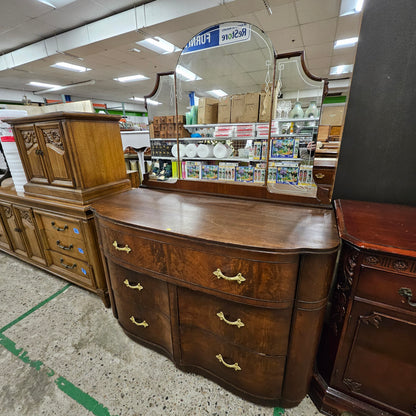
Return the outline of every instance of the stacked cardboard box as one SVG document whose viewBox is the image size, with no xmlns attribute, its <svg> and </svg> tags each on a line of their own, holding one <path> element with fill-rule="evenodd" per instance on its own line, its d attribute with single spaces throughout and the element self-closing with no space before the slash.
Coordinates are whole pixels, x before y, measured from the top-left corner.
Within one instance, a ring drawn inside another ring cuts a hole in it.
<svg viewBox="0 0 416 416">
<path fill-rule="evenodd" d="M 213 98 L 201 97 L 203 98 L 199 98 L 198 107 L 198 124 L 216 124 L 218 117 L 218 100 Z"/>
<path fill-rule="evenodd" d="M 185 115 L 178 115 L 176 119 L 175 114 L 170 116 L 155 116 L 149 126 L 149 132 L 150 138 L 176 138 L 176 130 L 178 130 L 179 137 L 189 137 L 190 133 L 183 127 L 185 123 Z"/>
</svg>

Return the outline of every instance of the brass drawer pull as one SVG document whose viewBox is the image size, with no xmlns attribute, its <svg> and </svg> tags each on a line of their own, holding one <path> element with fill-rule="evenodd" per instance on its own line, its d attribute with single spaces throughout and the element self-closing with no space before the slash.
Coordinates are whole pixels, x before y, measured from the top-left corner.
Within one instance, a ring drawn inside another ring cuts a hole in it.
<svg viewBox="0 0 416 416">
<path fill-rule="evenodd" d="M 127 254 L 131 252 L 132 250 L 127 244 L 123 247 L 119 247 L 117 241 L 115 240 L 112 245 L 113 245 L 114 248 L 119 251 L 125 251 Z"/>
<path fill-rule="evenodd" d="M 68 229 L 68 226 L 65 224 L 63 228 L 59 227 L 56 226 L 54 221 L 52 221 L 51 224 L 54 229 L 58 231 L 64 231 Z"/>
<path fill-rule="evenodd" d="M 315 173 L 315 177 L 319 179 L 321 179 L 325 177 L 325 174 L 321 173 L 317 173 L 316 175 Z"/>
<path fill-rule="evenodd" d="M 145 328 L 149 326 L 149 325 L 145 320 L 139 323 L 135 320 L 134 316 L 131 316 L 130 318 L 131 322 L 135 324 L 137 326 L 141 326 Z"/>
<path fill-rule="evenodd" d="M 409 288 L 407 288 L 401 287 L 398 292 L 400 296 L 407 300 L 408 305 L 412 307 L 416 307 L 416 301 L 413 301 L 411 300 L 413 296 L 412 290 Z M 403 301 L 402 301 L 403 303 L 405 302 Z"/>
<path fill-rule="evenodd" d="M 60 263 L 67 269 L 73 269 L 77 266 L 75 262 L 74 264 L 70 266 L 71 265 L 64 264 L 64 259 L 62 258 L 60 258 Z"/>
<path fill-rule="evenodd" d="M 238 364 L 239 363 L 230 364 L 226 363 L 223 358 L 221 354 L 216 355 L 216 357 L 219 361 L 221 363 L 228 368 L 234 369 L 236 371 L 241 371 L 241 369 Z"/>
<path fill-rule="evenodd" d="M 43 156 L 44 154 L 44 152 L 40 149 L 36 149 L 35 151 L 35 155 L 36 154 L 40 156 Z"/>
<path fill-rule="evenodd" d="M 220 320 L 225 322 L 227 324 L 232 326 L 236 326 L 239 328 L 240 328 L 246 325 L 240 320 L 242 319 L 239 318 L 233 322 L 229 321 L 225 318 L 224 314 L 222 311 L 216 314 L 219 318 Z"/>
<path fill-rule="evenodd" d="M 212 273 L 219 279 L 223 278 L 222 279 L 230 281 L 236 281 L 240 284 L 246 280 L 241 273 L 238 273 L 236 276 L 232 277 L 225 276 L 219 268 L 217 270 Z"/>
<path fill-rule="evenodd" d="M 60 240 L 57 240 L 56 244 L 57 246 L 58 247 L 64 250 L 70 250 L 74 247 L 73 246 L 71 243 L 69 246 L 65 246 L 61 244 Z"/>
<path fill-rule="evenodd" d="M 129 281 L 127 280 L 129 279 L 125 279 L 123 283 L 129 288 L 132 289 L 136 289 L 140 291 L 143 289 L 143 285 L 142 287 L 140 283 L 138 283 L 138 284 L 134 286 L 130 285 Z"/>
</svg>

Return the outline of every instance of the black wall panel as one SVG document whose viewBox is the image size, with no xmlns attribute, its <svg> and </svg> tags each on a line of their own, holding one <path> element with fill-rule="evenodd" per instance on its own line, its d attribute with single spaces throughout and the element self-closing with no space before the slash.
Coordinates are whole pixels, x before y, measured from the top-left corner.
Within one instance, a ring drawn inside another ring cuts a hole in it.
<svg viewBox="0 0 416 416">
<path fill-rule="evenodd" d="M 416 205 L 416 0 L 365 0 L 363 17 L 344 128 L 333 198 L 337 198 Z"/>
</svg>

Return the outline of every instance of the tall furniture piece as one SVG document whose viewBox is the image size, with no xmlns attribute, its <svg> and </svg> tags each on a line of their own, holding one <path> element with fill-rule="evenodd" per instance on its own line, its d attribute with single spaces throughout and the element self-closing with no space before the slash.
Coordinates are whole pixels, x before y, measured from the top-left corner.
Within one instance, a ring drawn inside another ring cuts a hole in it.
<svg viewBox="0 0 416 416">
<path fill-rule="evenodd" d="M 141 189 L 125 192 L 123 198 L 107 197 L 92 204 L 97 220 L 101 248 L 104 254 L 107 279 L 114 315 L 128 336 L 167 355 L 182 369 L 201 373 L 247 399 L 266 404 L 293 407 L 301 401 L 308 390 L 338 246 L 335 218 L 329 204 L 329 192 L 312 182 L 313 160 L 309 152 L 299 158 L 295 144 L 306 150 L 307 143 L 312 141 L 317 124 L 316 112 L 312 118 L 281 117 L 272 124 L 273 102 L 274 52 L 269 39 L 257 28 L 248 24 L 232 22 L 211 27 L 194 37 L 183 50 L 175 72 L 161 75 L 151 100 L 147 102 L 151 121 L 153 169 Z M 307 107 L 312 97 L 322 97 L 324 82 L 308 78 L 302 66 L 303 60 L 298 56 L 282 57 L 278 85 L 287 101 L 307 98 Z M 223 117 L 235 115 L 237 103 L 243 123 L 232 123 L 195 125 L 194 120 L 184 125 L 189 90 L 201 95 L 198 111 L 202 119 L 215 118 L 216 105 L 224 104 Z M 233 96 L 216 103 L 208 99 L 213 90 L 219 88 Z M 219 158 L 210 156 L 213 146 L 219 143 L 221 148 L 233 149 L 234 155 L 224 154 Z M 310 180 L 307 186 L 296 183 L 301 166 L 309 171 Z M 185 144 L 208 153 L 184 157 L 181 151 Z M 259 106 L 267 109 L 265 121 L 247 123 L 248 118 L 258 116 Z M 233 133 L 228 137 L 210 137 L 211 131 L 220 133 L 222 128 Z M 290 165 L 291 169 L 279 171 L 280 178 L 291 176 L 286 183 L 276 181 L 278 168 Z M 226 33 L 243 34 L 237 41 L 228 42 Z M 248 152 L 260 142 L 256 161 Z M 207 177 L 193 176 L 203 164 Z M 200 42 L 209 32 L 214 43 Z M 226 167 L 228 174 L 220 178 L 219 167 Z M 190 51 L 193 45 L 204 45 L 203 49 Z M 189 172 L 189 177 L 181 177 L 181 171 Z M 274 158 L 268 157 L 275 144 Z M 275 176 L 265 173 L 273 167 Z M 253 181 L 254 168 L 259 176 Z M 264 82 L 266 91 L 260 94 Z"/>
<path fill-rule="evenodd" d="M 24 186 L 24 195 L 1 187 L 0 192 L 0 249 L 19 258 L 98 294 L 109 307 L 108 293 L 98 246 L 96 228 L 89 203 L 103 196 L 121 192 L 130 188 L 126 173 L 117 116 L 98 115 L 85 113 L 50 113 L 44 115 L 11 120 L 18 149 L 28 181 Z"/>
<path fill-rule="evenodd" d="M 348 412 L 358 416 L 377 416 L 381 415 L 416 416 L 416 236 L 416 207 L 345 200 L 336 200 L 336 211 L 340 235 L 343 245 L 331 302 L 332 308 L 328 321 L 325 325 L 318 356 L 317 370 L 312 384 L 311 395 L 318 407 L 327 414 L 338 415 Z"/>
</svg>

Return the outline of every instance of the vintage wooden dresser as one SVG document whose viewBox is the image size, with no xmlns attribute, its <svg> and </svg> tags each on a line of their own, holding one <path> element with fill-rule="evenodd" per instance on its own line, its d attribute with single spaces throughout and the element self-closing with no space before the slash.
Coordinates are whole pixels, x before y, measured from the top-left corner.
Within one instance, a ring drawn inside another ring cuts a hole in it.
<svg viewBox="0 0 416 416">
<path fill-rule="evenodd" d="M 103 198 L 92 205 L 96 216 L 101 248 L 104 255 L 113 313 L 128 336 L 167 355 L 181 368 L 200 373 L 250 400 L 265 404 L 295 407 L 304 397 L 308 389 L 325 310 L 338 244 L 338 239 L 333 211 L 315 207 L 305 207 L 224 197 L 146 189 L 135 189 L 118 196 Z"/>
<path fill-rule="evenodd" d="M 332 309 L 324 330 L 318 354 L 318 366 L 312 386 L 311 395 L 318 407 L 328 415 L 341 415 L 345 412 L 355 415 L 365 416 L 416 416 L 416 207 L 343 200 L 336 200 L 336 211 L 340 234 L 343 244 L 337 274 L 337 279 L 331 299 Z"/>
</svg>

